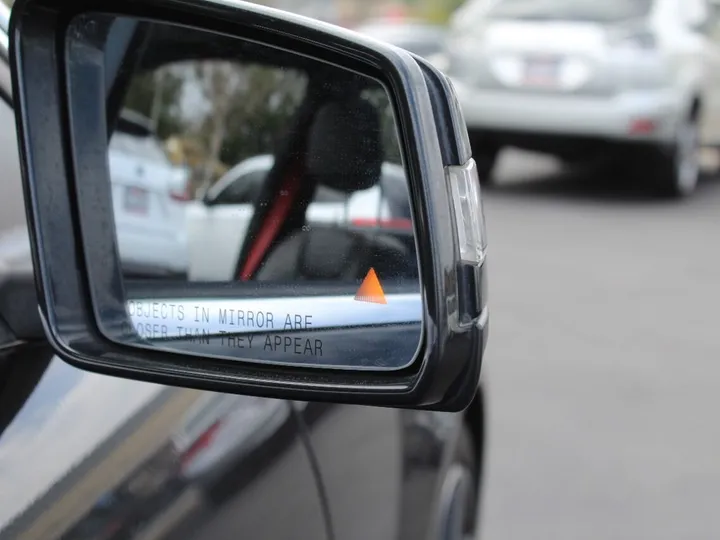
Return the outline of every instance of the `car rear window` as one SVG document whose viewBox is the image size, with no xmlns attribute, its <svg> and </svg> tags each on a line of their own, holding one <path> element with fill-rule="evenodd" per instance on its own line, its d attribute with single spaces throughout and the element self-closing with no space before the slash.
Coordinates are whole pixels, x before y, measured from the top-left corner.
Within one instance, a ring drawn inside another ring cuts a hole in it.
<svg viewBox="0 0 720 540">
<path fill-rule="evenodd" d="M 643 17 L 648 14 L 653 4 L 653 0 L 499 0 L 488 12 L 489 18 L 509 18 L 539 20 L 564 20 L 598 22 L 618 22 Z"/>
<path fill-rule="evenodd" d="M 169 164 L 169 160 L 162 146 L 162 143 L 152 136 L 136 136 L 132 134 L 120 131 L 115 131 L 110 141 L 110 149 L 136 158 L 140 158 L 159 163 Z"/>
</svg>

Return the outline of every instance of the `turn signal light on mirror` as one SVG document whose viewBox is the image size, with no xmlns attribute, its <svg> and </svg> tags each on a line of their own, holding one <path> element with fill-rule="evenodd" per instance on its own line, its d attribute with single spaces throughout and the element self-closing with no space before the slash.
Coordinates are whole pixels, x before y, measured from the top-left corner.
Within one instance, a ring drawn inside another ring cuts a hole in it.
<svg viewBox="0 0 720 540">
<path fill-rule="evenodd" d="M 480 192 L 480 186 L 477 168 L 474 160 L 470 159 L 464 166 L 447 167 L 447 178 L 450 185 L 455 216 L 457 235 L 457 241 L 462 261 L 479 266 L 484 260 L 486 244 L 485 221 Z"/>
</svg>

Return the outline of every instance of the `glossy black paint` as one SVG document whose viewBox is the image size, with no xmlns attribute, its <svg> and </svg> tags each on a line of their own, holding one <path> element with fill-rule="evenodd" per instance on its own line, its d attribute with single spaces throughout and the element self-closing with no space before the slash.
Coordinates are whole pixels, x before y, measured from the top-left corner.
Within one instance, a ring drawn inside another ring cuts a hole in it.
<svg viewBox="0 0 720 540">
<path fill-rule="evenodd" d="M 250 407 L 271 408 L 279 418 L 269 433 L 256 436 L 263 424 L 256 422 L 252 432 L 236 427 L 230 435 L 235 446 L 247 444 L 246 452 L 221 450 L 222 466 L 212 474 L 189 481 L 177 474 L 184 457 L 173 445 L 174 437 L 181 432 L 188 412 L 198 401 L 223 394 L 160 386 L 81 371 L 55 358 L 17 416 L 0 438 L 0 464 L 3 469 L 0 485 L 0 539 L 35 538 L 46 540 L 121 539 L 218 539 L 244 537 L 275 539 L 435 539 L 442 506 L 441 487 L 454 450 L 459 429 L 467 429 L 474 419 L 468 414 L 431 412 L 260 399 L 254 405 L 241 402 L 225 416 L 246 415 Z"/>
<path fill-rule="evenodd" d="M 26 196 L 42 311 L 52 344 L 66 360 L 83 369 L 152 382 L 278 398 L 302 399 L 458 411 L 467 406 L 475 395 L 485 340 L 484 318 L 468 326 L 459 324 L 458 302 L 449 301 L 459 288 L 454 225 L 443 165 L 466 154 L 466 144 L 456 136 L 465 131 L 447 100 L 452 93 L 445 79 L 428 64 L 421 65 L 408 53 L 317 22 L 253 5 L 169 0 L 107 2 L 98 0 L 61 4 L 47 0 L 20 0 L 14 5 L 11 23 L 11 57 L 25 175 Z M 109 181 L 76 183 L 77 170 L 103 174 L 96 145 L 102 142 L 105 95 L 101 92 L 102 58 L 90 40 L 82 44 L 84 54 L 74 87 L 83 89 L 82 96 L 71 93 L 65 77 L 65 33 L 70 17 L 88 10 L 149 17 L 249 38 L 288 48 L 380 78 L 392 92 L 412 183 L 410 191 L 420 261 L 424 309 L 423 342 L 413 366 L 393 374 L 323 370 L 322 374 L 311 374 L 308 369 L 271 367 L 209 360 L 200 357 L 136 349 L 114 343 L 112 332 L 123 324 L 100 328 L 96 314 L 115 315 L 121 324 L 126 318 L 119 261 L 110 217 Z M 431 73 L 434 92 L 426 91 Z"/>
<path fill-rule="evenodd" d="M 200 401 L 225 395 L 116 378 L 80 370 L 54 357 L 47 342 L 36 347 L 18 347 L 0 352 L 0 540 L 23 538 L 48 540 L 119 539 L 187 540 L 253 538 L 271 539 L 394 540 L 440 539 L 435 529 L 444 502 L 440 492 L 462 429 L 472 433 L 476 460 L 475 483 L 480 484 L 483 448 L 484 408 L 480 390 L 464 413 L 447 413 L 314 403 L 260 400 L 249 405 L 287 412 L 251 450 L 241 455 L 228 451 L 220 453 L 226 462 L 220 482 L 187 483 L 176 478 L 181 454 L 171 451 L 172 435 L 181 429 L 185 415 Z M 13 134 L 12 109 L 0 101 L 0 137 L 8 143 L 0 147 L 0 197 L 10 206 L 20 206 L 17 142 Z M 18 256 L 16 246 L 11 249 L 16 266 L 31 270 L 29 240 L 24 256 Z M 26 295 L 15 303 L 25 312 L 37 302 L 32 290 L 26 288 Z M 3 236 L 0 240 L 0 261 L 8 263 Z M 233 437 L 239 441 L 252 438 L 239 429 Z M 248 402 L 234 409 L 235 414 L 248 411 Z M 16 225 L 26 227 L 22 219 L 2 226 Z M 0 81 L 0 92 L 9 92 Z"/>
</svg>

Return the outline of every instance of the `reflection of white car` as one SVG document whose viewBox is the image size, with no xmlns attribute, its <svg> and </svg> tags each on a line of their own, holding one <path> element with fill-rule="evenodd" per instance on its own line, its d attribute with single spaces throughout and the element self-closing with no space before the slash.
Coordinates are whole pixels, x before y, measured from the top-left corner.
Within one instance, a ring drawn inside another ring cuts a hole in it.
<svg viewBox="0 0 720 540">
<path fill-rule="evenodd" d="M 109 159 L 115 221 L 120 255 L 127 274 L 152 275 L 186 274 L 187 268 L 187 239 L 185 221 L 185 209 L 187 202 L 187 187 L 188 174 L 184 169 L 173 166 L 166 155 L 159 141 L 148 127 L 143 117 L 125 111 L 109 143 Z"/>
<path fill-rule="evenodd" d="M 246 159 L 231 169 L 208 190 L 201 200 L 192 201 L 187 206 L 189 264 L 188 277 L 193 280 L 211 280 L 226 281 L 232 279 L 247 230 L 254 213 L 254 203 L 259 194 L 264 181 L 274 162 L 273 155 L 261 155 Z M 376 185 L 366 190 L 347 195 L 324 186 L 319 186 L 314 201 L 309 205 L 306 216 L 309 223 L 349 223 L 359 226 L 372 226 L 378 221 L 390 220 L 405 227 L 410 225 L 409 198 L 404 169 L 397 164 L 383 163 L 382 180 Z"/>
<path fill-rule="evenodd" d="M 173 445 L 181 461 L 181 476 L 184 480 L 210 486 L 236 467 L 248 453 L 259 447 L 287 421 L 291 409 L 286 401 L 219 393 L 204 394 L 188 413 L 181 428 L 173 437 Z"/>
<path fill-rule="evenodd" d="M 717 139 L 720 129 L 716 118 L 720 110 L 720 51 L 710 33 L 707 0 L 470 0 L 453 16 L 445 68 L 455 85 L 480 166 L 488 173 L 501 146 L 508 145 L 549 152 L 567 160 L 580 160 L 616 147 L 626 153 L 625 159 L 642 156 L 645 173 L 669 192 L 682 195 L 693 190 L 698 176 L 698 134 Z"/>
</svg>

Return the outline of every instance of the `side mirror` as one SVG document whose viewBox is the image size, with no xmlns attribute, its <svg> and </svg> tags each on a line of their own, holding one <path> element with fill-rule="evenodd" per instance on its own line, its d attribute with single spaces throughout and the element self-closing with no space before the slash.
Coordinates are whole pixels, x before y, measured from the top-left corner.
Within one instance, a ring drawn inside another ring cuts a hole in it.
<svg viewBox="0 0 720 540">
<path fill-rule="evenodd" d="M 41 313 L 49 340 L 61 358 L 85 370 L 158 383 L 278 398 L 452 411 L 468 407 L 477 389 L 488 324 L 485 266 L 486 237 L 479 183 L 462 115 L 449 80 L 430 64 L 402 50 L 330 25 L 253 4 L 186 0 L 86 0 L 80 4 L 41 0 L 16 0 L 11 21 L 11 58 L 25 192 Z M 184 231 L 183 206 L 168 199 L 157 165 L 148 149 L 128 140 L 125 154 L 108 156 L 108 143 L 121 109 L 143 109 L 148 92 L 167 105 L 157 117 L 164 137 L 190 133 L 207 142 L 209 157 L 231 165 L 256 154 L 272 153 L 275 160 L 253 212 L 229 216 L 227 222 L 201 238 Z M 372 200 L 348 217 L 336 202 L 314 200 L 319 185 L 342 193 L 373 192 L 385 162 L 404 167 L 408 184 L 407 212 L 412 218 L 412 229 L 363 227 L 378 207 Z M 187 239 L 203 242 L 215 279 L 185 281 L 123 275 L 124 262 L 179 267 L 187 262 Z M 173 83 L 160 86 L 159 68 Z"/>
</svg>

